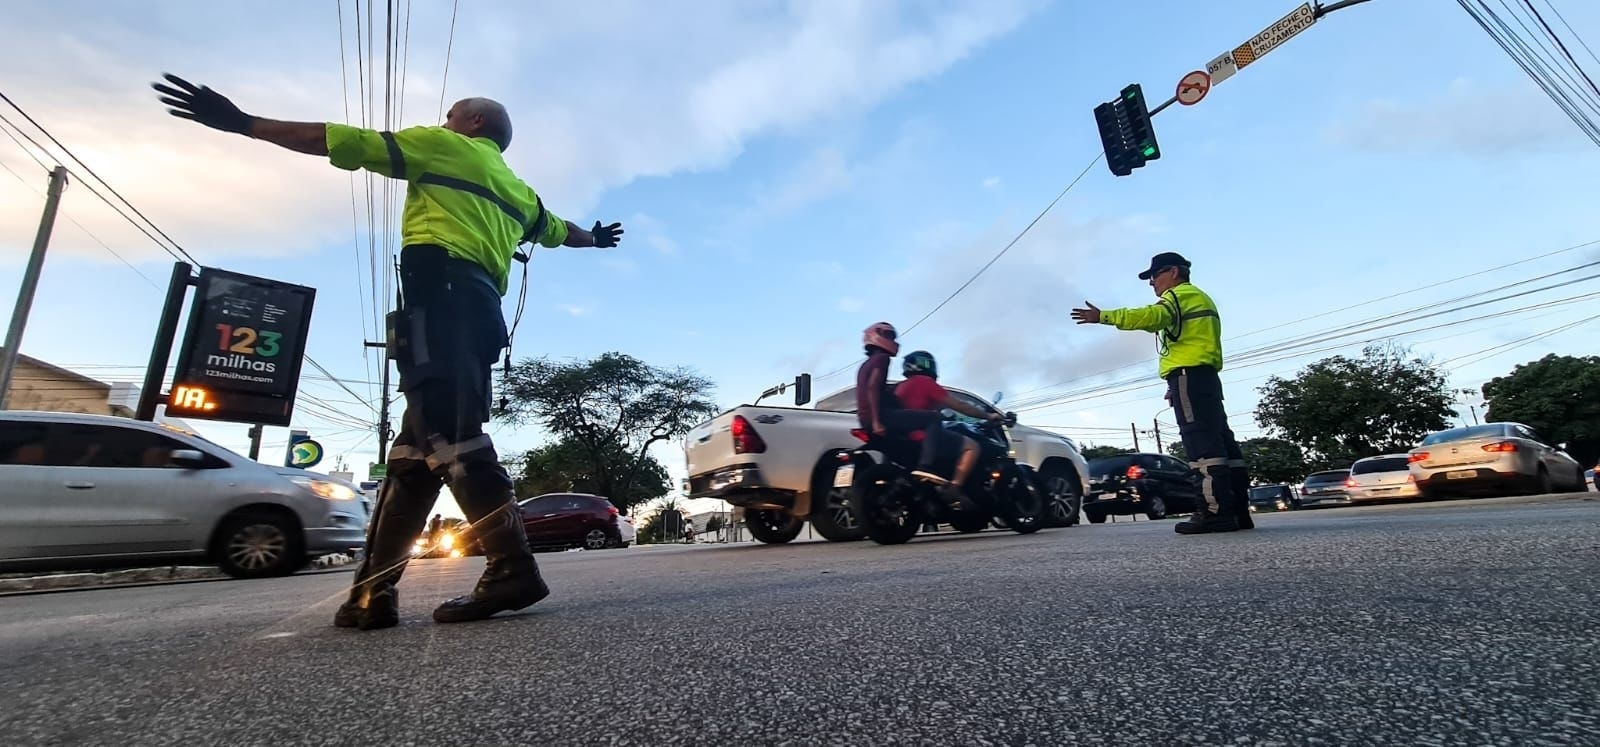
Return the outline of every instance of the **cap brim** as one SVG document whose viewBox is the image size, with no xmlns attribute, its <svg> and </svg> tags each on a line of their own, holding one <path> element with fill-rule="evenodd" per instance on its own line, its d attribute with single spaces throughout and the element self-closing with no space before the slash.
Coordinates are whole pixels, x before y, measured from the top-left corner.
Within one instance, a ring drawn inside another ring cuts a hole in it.
<svg viewBox="0 0 1600 747">
<path fill-rule="evenodd" d="M 1143 280 L 1149 280 L 1155 272 L 1151 270 L 1147 270 L 1142 272 L 1138 275 L 1138 279 Z"/>
</svg>

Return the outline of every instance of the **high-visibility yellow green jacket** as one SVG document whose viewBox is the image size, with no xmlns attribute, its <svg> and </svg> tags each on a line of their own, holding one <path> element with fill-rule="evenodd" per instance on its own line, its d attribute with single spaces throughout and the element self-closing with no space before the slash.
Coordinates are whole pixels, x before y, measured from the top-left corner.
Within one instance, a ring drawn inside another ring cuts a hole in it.
<svg viewBox="0 0 1600 747">
<path fill-rule="evenodd" d="M 1210 366 L 1220 371 L 1223 366 L 1220 319 L 1216 306 L 1208 295 L 1189 282 L 1183 282 L 1163 294 L 1156 303 L 1145 307 L 1105 310 L 1101 312 L 1100 322 L 1124 330 L 1141 330 L 1156 333 L 1158 338 L 1159 374 L 1164 379 L 1173 369 L 1195 366 Z"/>
<path fill-rule="evenodd" d="M 507 166 L 497 145 L 487 138 L 471 138 L 441 127 L 413 127 L 390 133 L 329 122 L 326 126 L 326 142 L 330 163 L 345 170 L 362 169 L 408 182 L 401 218 L 402 246 L 433 244 L 444 248 L 450 256 L 480 264 L 505 294 L 511 259 L 520 241 L 535 241 L 546 247 L 558 247 L 567 239 L 566 221 L 545 209 L 538 195 Z"/>
</svg>

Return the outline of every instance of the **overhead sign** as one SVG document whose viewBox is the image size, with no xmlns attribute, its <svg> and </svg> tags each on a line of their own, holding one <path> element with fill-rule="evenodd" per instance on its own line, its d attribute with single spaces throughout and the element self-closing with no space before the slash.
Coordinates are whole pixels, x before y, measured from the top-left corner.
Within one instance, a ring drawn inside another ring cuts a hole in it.
<svg viewBox="0 0 1600 747">
<path fill-rule="evenodd" d="M 1189 73 L 1182 78 L 1177 87 L 1176 98 L 1179 103 L 1185 105 L 1192 105 L 1200 102 L 1207 94 L 1211 86 L 1211 76 L 1204 71 L 1197 70 Z"/>
<path fill-rule="evenodd" d="M 383 480 L 386 476 L 387 468 L 386 464 L 369 463 L 369 481 L 378 481 Z"/>
<path fill-rule="evenodd" d="M 294 444 L 291 450 L 291 457 L 289 466 L 305 469 L 315 466 L 322 461 L 324 453 L 323 447 L 317 441 L 308 439 Z"/>
<path fill-rule="evenodd" d="M 168 412 L 176 416 L 281 426 L 290 425 L 315 295 L 312 288 L 210 268 L 201 269 L 168 405 Z"/>
<path fill-rule="evenodd" d="M 1281 19 L 1236 48 L 1217 57 L 1207 64 L 1205 72 L 1211 77 L 1211 85 L 1216 85 L 1310 27 L 1317 18 L 1310 2 L 1303 4 Z"/>
</svg>

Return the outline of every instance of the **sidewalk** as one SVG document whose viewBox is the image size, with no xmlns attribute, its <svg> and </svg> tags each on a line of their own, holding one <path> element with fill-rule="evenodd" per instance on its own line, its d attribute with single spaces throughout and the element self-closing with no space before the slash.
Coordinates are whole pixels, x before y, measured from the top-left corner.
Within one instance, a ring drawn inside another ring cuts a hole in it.
<svg viewBox="0 0 1600 747">
<path fill-rule="evenodd" d="M 206 580 L 219 580 L 230 578 L 214 566 L 158 566 L 102 572 L 80 572 L 24 573 L 0 575 L 0 594 L 100 587 L 137 585 Z M 313 559 L 306 569 L 329 569 L 353 563 L 354 557 L 343 554 L 332 554 Z"/>
</svg>

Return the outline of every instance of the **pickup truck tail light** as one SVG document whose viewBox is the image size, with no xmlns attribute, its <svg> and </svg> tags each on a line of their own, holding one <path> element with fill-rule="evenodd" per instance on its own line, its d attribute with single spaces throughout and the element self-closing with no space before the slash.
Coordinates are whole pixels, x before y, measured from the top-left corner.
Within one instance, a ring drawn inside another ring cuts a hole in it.
<svg viewBox="0 0 1600 747">
<path fill-rule="evenodd" d="M 1512 442 L 1497 442 L 1485 445 L 1481 448 L 1487 452 L 1515 452 L 1518 450 L 1516 444 Z"/>
<path fill-rule="evenodd" d="M 741 415 L 735 415 L 731 425 L 731 432 L 734 443 L 735 454 L 764 453 L 767 447 L 764 441 L 755 430 L 749 421 Z"/>
<path fill-rule="evenodd" d="M 1145 475 L 1145 470 L 1137 465 L 1131 465 L 1126 472 L 1126 477 L 1133 480 L 1142 479 Z"/>
</svg>

